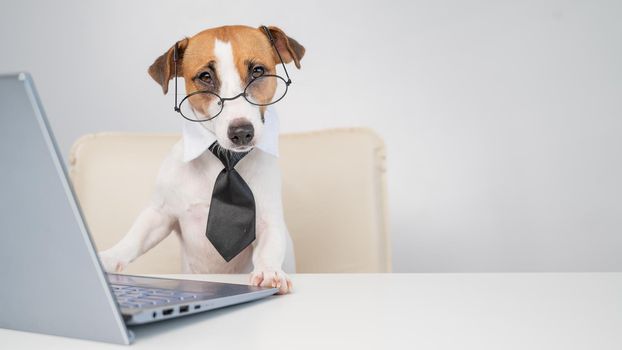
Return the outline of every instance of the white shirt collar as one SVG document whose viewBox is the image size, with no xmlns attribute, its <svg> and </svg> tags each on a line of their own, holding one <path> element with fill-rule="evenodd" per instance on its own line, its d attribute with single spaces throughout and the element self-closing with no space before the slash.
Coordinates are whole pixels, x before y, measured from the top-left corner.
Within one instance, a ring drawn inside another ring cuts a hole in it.
<svg viewBox="0 0 622 350">
<path fill-rule="evenodd" d="M 216 137 L 213 133 L 200 123 L 190 121 L 183 119 L 182 131 L 183 143 L 183 161 L 188 162 L 194 160 L 202 154 L 216 141 Z M 265 152 L 278 157 L 279 133 L 279 122 L 278 115 L 272 106 L 268 106 L 264 114 L 265 120 L 261 141 L 255 146 Z"/>
</svg>

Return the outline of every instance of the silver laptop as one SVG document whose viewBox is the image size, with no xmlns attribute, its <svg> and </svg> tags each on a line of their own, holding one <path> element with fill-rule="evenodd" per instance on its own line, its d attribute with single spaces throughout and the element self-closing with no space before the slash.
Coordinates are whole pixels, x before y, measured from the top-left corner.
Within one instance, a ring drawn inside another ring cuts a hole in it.
<svg viewBox="0 0 622 350">
<path fill-rule="evenodd" d="M 277 292 L 277 288 L 264 288 L 242 285 L 142 277 L 125 275 L 107 274 L 103 271 L 74 195 L 67 173 L 30 76 L 26 72 L 12 75 L 0 75 L 0 221 L 2 229 L 0 242 L 0 327 L 5 328 L 123 344 L 129 344 L 133 338 L 131 326 L 183 316 L 267 297 Z"/>
</svg>

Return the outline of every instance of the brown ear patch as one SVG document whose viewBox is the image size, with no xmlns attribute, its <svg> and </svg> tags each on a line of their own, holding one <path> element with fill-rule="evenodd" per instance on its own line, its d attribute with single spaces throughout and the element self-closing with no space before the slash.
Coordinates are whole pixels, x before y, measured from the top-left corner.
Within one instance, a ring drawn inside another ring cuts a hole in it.
<svg viewBox="0 0 622 350">
<path fill-rule="evenodd" d="M 148 70 L 149 75 L 161 86 L 164 94 L 168 93 L 168 85 L 174 74 L 174 56 L 175 46 L 177 46 L 177 76 L 182 76 L 182 63 L 184 52 L 188 44 L 188 38 L 185 38 L 179 41 L 163 54 L 157 58 Z"/>
<path fill-rule="evenodd" d="M 276 48 L 282 57 L 285 63 L 289 63 L 293 61 L 296 67 L 299 69 L 301 68 L 300 61 L 303 57 L 306 51 L 304 47 L 294 39 L 286 35 L 280 28 L 273 26 L 269 26 L 268 28 L 275 41 Z"/>
</svg>

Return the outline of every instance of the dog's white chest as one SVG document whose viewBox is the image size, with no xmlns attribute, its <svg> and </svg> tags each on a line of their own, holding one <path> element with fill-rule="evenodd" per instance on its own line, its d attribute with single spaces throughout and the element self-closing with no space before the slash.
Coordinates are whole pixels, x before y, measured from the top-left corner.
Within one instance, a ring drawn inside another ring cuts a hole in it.
<svg viewBox="0 0 622 350">
<path fill-rule="evenodd" d="M 164 201 L 171 208 L 179 223 L 182 254 L 182 269 L 184 273 L 245 273 L 251 271 L 252 244 L 227 264 L 206 237 L 206 230 L 213 188 L 217 177 L 224 168 L 218 159 L 210 154 L 204 154 L 191 162 L 174 164 L 177 168 L 169 174 L 172 178 L 163 183 L 167 185 L 159 190 L 163 196 Z M 247 167 L 242 166 L 244 158 L 236 169 L 247 182 L 251 188 L 255 187 L 252 174 L 247 171 Z M 251 153 L 247 157 L 252 157 Z"/>
</svg>

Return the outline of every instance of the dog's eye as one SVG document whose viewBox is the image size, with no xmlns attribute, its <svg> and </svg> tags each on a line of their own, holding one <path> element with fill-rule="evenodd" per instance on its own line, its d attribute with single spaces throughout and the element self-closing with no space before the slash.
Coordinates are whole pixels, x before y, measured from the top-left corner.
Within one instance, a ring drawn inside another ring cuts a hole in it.
<svg viewBox="0 0 622 350">
<path fill-rule="evenodd" d="M 212 80 L 211 76 L 209 72 L 201 72 L 198 77 L 201 81 L 205 82 L 210 83 Z"/>
<path fill-rule="evenodd" d="M 254 66 L 251 73 L 254 78 L 256 78 L 265 74 L 265 68 L 261 66 Z"/>
</svg>

